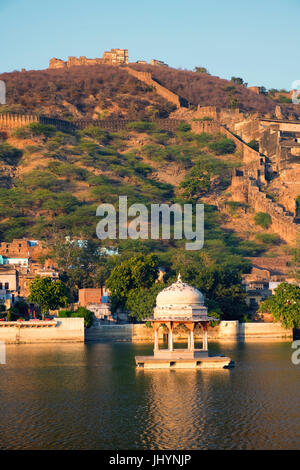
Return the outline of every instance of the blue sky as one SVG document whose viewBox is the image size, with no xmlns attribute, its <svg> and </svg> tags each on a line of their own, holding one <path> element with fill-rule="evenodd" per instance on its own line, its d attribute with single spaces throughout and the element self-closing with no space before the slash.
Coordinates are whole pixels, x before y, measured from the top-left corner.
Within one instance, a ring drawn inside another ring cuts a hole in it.
<svg viewBox="0 0 300 470">
<path fill-rule="evenodd" d="M 150 0 L 72 0 L 0 0 L 0 43 L 1 47 L 0 62 L 0 72 L 19 70 L 23 67 L 27 69 L 46 69 L 50 56 L 66 59 L 68 55 L 94 57 L 102 56 L 103 51 L 113 47 L 128 48 L 130 61 L 155 58 L 163 60 L 171 66 L 192 69 L 198 65 L 207 67 L 211 74 L 226 78 L 240 76 L 251 85 L 290 89 L 293 81 L 300 79 L 300 0 L 294 0 Z"/>
</svg>

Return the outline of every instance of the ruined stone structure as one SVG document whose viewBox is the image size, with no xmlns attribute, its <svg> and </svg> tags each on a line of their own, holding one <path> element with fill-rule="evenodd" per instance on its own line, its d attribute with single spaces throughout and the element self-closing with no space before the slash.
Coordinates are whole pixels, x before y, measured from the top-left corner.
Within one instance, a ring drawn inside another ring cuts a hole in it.
<svg viewBox="0 0 300 470">
<path fill-rule="evenodd" d="M 74 56 L 69 56 L 67 61 L 55 58 L 51 58 L 49 61 L 49 69 L 66 68 L 76 66 L 82 66 L 97 65 L 102 64 L 115 65 L 128 64 L 128 49 L 112 49 L 109 51 L 105 51 L 102 58 L 88 58 L 85 56 L 81 56 L 77 58 Z"/>
<path fill-rule="evenodd" d="M 233 175 L 230 190 L 233 199 L 248 204 L 257 212 L 264 212 L 270 214 L 272 221 L 272 229 L 284 240 L 288 243 L 295 244 L 300 238 L 300 226 L 295 223 L 294 218 L 291 214 L 284 210 L 282 206 L 272 201 L 261 189 L 258 181 L 252 177 L 247 172 L 247 166 L 242 169 L 236 169 Z"/>
<path fill-rule="evenodd" d="M 234 200 L 248 204 L 257 212 L 266 212 L 272 217 L 272 230 L 288 243 L 294 244 L 300 241 L 300 227 L 295 220 L 296 210 L 295 199 L 285 204 L 287 209 L 273 201 L 263 192 L 263 188 L 266 183 L 267 179 L 287 168 L 289 163 L 299 159 L 300 153 L 300 121 L 294 121 L 270 119 L 256 115 L 250 115 L 246 116 L 237 109 L 231 110 L 211 106 L 207 107 L 199 107 L 194 115 L 201 119 L 209 117 L 213 121 L 192 121 L 191 125 L 193 132 L 199 133 L 203 132 L 222 133 L 235 142 L 237 149 L 240 153 L 244 164 L 241 168 L 234 170 L 230 192 Z M 249 147 L 246 143 L 254 139 L 259 140 L 260 152 Z M 300 175 L 294 170 L 295 184 Z M 288 176 L 293 179 L 293 174 Z"/>
<path fill-rule="evenodd" d="M 23 114 L 5 113 L 1 113 L 0 116 L 0 129 L 3 130 L 7 130 L 19 128 L 30 124 L 39 120 L 37 115 Z"/>
<path fill-rule="evenodd" d="M 148 85 L 153 87 L 158 94 L 175 105 L 175 106 L 179 108 L 186 103 L 176 94 L 164 87 L 154 80 L 153 80 L 150 72 L 141 72 L 136 70 L 129 67 L 125 67 L 128 73 L 144 83 Z"/>
</svg>

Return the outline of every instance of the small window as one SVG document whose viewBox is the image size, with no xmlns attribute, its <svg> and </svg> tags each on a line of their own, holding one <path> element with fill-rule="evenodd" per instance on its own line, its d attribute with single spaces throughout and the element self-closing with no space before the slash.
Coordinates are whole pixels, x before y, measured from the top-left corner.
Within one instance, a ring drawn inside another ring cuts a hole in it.
<svg viewBox="0 0 300 470">
<path fill-rule="evenodd" d="M 5 284 L 5 289 L 8 290 L 9 288 L 9 284 L 7 281 Z"/>
</svg>

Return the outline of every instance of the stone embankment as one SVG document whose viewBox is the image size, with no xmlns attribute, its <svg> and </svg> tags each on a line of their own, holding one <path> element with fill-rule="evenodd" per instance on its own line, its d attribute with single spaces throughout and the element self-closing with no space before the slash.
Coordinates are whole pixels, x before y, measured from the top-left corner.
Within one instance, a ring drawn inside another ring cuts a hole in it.
<svg viewBox="0 0 300 470">
<path fill-rule="evenodd" d="M 221 341 L 225 340 L 238 341 L 263 341 L 274 340 L 291 339 L 293 335 L 292 329 L 284 329 L 280 323 L 261 323 L 257 322 L 241 323 L 237 321 L 221 321 L 220 324 L 213 328 L 209 328 L 208 337 L 211 340 Z M 152 342 L 154 338 L 153 328 L 142 324 L 104 325 L 96 325 L 86 331 L 86 341 L 95 341 L 104 340 L 111 341 Z M 186 331 L 179 331 L 174 334 L 174 341 L 186 341 Z M 195 330 L 195 340 L 202 341 L 202 332 Z M 162 341 L 164 333 L 163 329 L 159 329 L 159 337 Z"/>
<path fill-rule="evenodd" d="M 32 321 L 0 322 L 0 342 L 3 342 L 7 344 L 38 343 L 65 342 L 84 342 L 85 337 L 84 318 L 59 318 L 53 321 Z"/>
</svg>

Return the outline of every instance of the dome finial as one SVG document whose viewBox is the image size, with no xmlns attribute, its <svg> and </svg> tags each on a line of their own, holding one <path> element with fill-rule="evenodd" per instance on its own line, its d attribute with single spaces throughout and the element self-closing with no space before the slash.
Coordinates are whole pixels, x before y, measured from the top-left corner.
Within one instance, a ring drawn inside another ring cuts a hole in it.
<svg viewBox="0 0 300 470">
<path fill-rule="evenodd" d="M 181 276 L 180 272 L 179 272 L 177 281 L 181 282 Z"/>
</svg>

